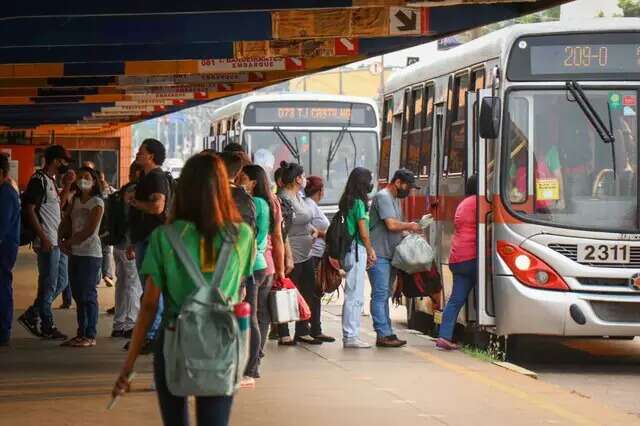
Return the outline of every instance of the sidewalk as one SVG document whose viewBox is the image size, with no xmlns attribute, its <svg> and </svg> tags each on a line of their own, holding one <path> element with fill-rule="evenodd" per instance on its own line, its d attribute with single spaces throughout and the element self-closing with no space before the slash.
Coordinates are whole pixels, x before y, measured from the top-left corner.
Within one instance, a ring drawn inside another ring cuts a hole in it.
<svg viewBox="0 0 640 426">
<path fill-rule="evenodd" d="M 640 424 L 640 419 L 558 387 L 522 376 L 460 353 L 445 353 L 434 350 L 432 341 L 425 336 L 399 329 L 399 334 L 409 340 L 408 348 L 399 349 L 344 350 L 338 343 L 319 346 L 279 347 L 270 341 L 257 387 L 240 391 L 234 405 L 232 425 L 310 425 L 411 425 L 416 424 L 477 425 L 604 424 L 615 425 Z M 92 425 L 159 425 L 160 420 L 154 392 L 150 391 L 151 377 L 150 357 L 141 357 L 137 369 L 139 375 L 134 384 L 134 392 L 124 397 L 112 411 L 106 411 L 110 390 L 125 354 L 121 348 L 124 340 L 107 338 L 111 318 L 103 314 L 100 318 L 100 336 L 97 347 L 81 349 L 61 348 L 56 343 L 39 341 L 16 327 L 12 348 L 0 349 L 0 363 L 3 373 L 0 379 L 0 425 Z M 33 266 L 29 266 L 28 255 L 21 255 L 15 290 L 18 300 L 30 300 L 28 294 L 34 278 Z M 325 311 L 323 321 L 327 334 L 340 336 L 340 317 Z M 60 329 L 69 332 L 73 329 L 75 311 L 55 311 Z M 113 289 L 100 288 L 102 311 L 110 305 Z M 375 341 L 370 329 L 370 318 L 363 316 L 363 337 L 370 342 Z"/>
</svg>

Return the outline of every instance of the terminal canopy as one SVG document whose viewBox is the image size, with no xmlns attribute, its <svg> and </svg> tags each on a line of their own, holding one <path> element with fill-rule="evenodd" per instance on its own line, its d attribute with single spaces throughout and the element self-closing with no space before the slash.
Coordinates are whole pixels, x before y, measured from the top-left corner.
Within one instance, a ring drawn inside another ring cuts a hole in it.
<svg viewBox="0 0 640 426">
<path fill-rule="evenodd" d="M 436 0 L 416 1 L 394 0 L 215 0 L 154 0 L 64 1 L 29 0 L 4 2 L 0 14 L 0 133 L 27 131 L 32 134 L 83 135 L 113 131 L 136 122 L 223 97 L 253 90 L 281 81 L 416 45 L 472 28 L 515 17 L 559 4 L 562 0 Z"/>
</svg>

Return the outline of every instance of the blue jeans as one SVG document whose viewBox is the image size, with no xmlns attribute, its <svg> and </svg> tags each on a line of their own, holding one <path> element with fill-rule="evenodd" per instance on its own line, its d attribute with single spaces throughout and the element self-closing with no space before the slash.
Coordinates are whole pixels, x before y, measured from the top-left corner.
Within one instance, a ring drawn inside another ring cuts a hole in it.
<svg viewBox="0 0 640 426">
<path fill-rule="evenodd" d="M 148 239 L 135 243 L 135 248 L 136 264 L 141 283 L 144 297 L 144 290 L 145 292 L 146 283 L 144 275 L 141 272 L 144 259 L 149 244 Z M 148 340 L 156 340 L 161 324 L 164 307 L 162 295 L 159 300 L 156 315 L 154 320 L 148 331 L 146 336 Z"/>
<path fill-rule="evenodd" d="M 374 329 L 379 338 L 387 337 L 394 334 L 392 327 L 389 310 L 389 300 L 391 296 L 391 286 L 393 270 L 390 259 L 382 258 L 377 258 L 376 263 L 368 270 L 368 274 L 372 289 L 370 308 Z"/>
<path fill-rule="evenodd" d="M 168 388 L 165 373 L 165 363 L 163 351 L 163 333 L 159 332 L 158 342 L 154 356 L 154 379 L 162 418 L 164 426 L 187 426 L 189 423 L 189 416 L 187 398 L 175 396 L 171 394 Z M 228 426 L 233 399 L 233 396 L 215 396 L 213 397 L 196 397 L 196 412 L 197 424 L 200 426 Z"/>
<path fill-rule="evenodd" d="M 77 336 L 83 337 L 91 339 L 95 339 L 97 334 L 97 326 L 99 309 L 97 292 L 98 278 L 98 273 L 102 264 L 102 258 L 95 257 L 77 256 L 73 255 L 69 261 L 69 279 L 73 297 L 76 303 L 77 321 L 78 325 Z"/>
<path fill-rule="evenodd" d="M 13 316 L 13 290 L 12 286 L 13 278 L 12 271 L 16 261 L 18 250 L 17 244 L 6 242 L 0 242 L 0 343 L 6 342 L 10 339 Z"/>
<path fill-rule="evenodd" d="M 60 294 L 68 284 L 68 261 L 67 256 L 60 252 L 59 247 L 55 246 L 50 252 L 37 251 L 38 283 L 38 287 L 37 296 L 32 306 L 25 312 L 25 316 L 33 320 L 41 319 L 41 331 L 48 332 L 54 327 L 54 320 L 51 306 L 53 302 Z"/>
<path fill-rule="evenodd" d="M 467 261 L 448 265 L 453 275 L 453 288 L 452 293 L 445 307 L 443 314 L 442 323 L 439 330 L 439 336 L 448 340 L 452 340 L 455 327 L 460 310 L 465 305 L 470 292 L 475 287 L 477 279 L 477 259 Z"/>
<path fill-rule="evenodd" d="M 358 338 L 362 312 L 364 304 L 364 296 L 367 256 L 365 247 L 359 244 L 354 243 L 349 254 L 354 265 L 347 275 L 344 290 L 344 299 L 342 321 L 343 337 L 344 343 L 352 341 Z M 357 246 L 358 254 L 358 260 L 356 263 L 355 250 Z"/>
</svg>

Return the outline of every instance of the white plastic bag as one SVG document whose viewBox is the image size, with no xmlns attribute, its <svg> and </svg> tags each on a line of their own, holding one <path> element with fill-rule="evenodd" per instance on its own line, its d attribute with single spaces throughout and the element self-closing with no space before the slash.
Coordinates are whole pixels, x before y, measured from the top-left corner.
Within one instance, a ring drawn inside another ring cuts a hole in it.
<svg viewBox="0 0 640 426">
<path fill-rule="evenodd" d="M 395 249 L 392 261 L 392 266 L 409 274 L 413 274 L 430 270 L 435 254 L 433 249 L 422 235 L 416 234 L 408 234 Z"/>
</svg>

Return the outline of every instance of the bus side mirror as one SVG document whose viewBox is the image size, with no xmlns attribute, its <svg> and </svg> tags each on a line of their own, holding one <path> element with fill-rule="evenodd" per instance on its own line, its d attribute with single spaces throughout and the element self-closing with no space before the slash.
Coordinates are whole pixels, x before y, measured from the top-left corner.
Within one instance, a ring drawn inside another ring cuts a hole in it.
<svg viewBox="0 0 640 426">
<path fill-rule="evenodd" d="M 484 97 L 482 101 L 480 109 L 479 122 L 479 134 L 482 139 L 495 139 L 499 136 L 501 117 L 501 102 L 499 97 Z"/>
</svg>

